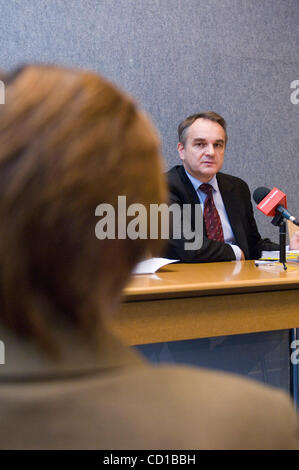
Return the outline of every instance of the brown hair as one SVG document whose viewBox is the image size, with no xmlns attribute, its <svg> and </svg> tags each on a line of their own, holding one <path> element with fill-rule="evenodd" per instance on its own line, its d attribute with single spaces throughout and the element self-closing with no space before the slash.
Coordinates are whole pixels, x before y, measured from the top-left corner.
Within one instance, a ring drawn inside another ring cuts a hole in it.
<svg viewBox="0 0 299 470">
<path fill-rule="evenodd" d="M 178 136 L 179 142 L 185 146 L 187 137 L 187 130 L 196 120 L 201 118 L 216 122 L 224 129 L 225 133 L 225 142 L 226 144 L 228 139 L 226 129 L 226 122 L 224 118 L 218 114 L 212 111 L 204 112 L 194 114 L 189 116 L 180 123 L 178 127 Z"/>
<path fill-rule="evenodd" d="M 137 108 L 132 100 L 98 75 L 84 71 L 44 65 L 30 65 L 20 69 L 10 77 L 6 77 L 6 104 L 0 107 L 0 277 L 1 281 L 0 302 L 0 321 L 24 337 L 32 338 L 49 351 L 53 349 L 54 326 L 65 322 L 90 336 L 101 325 L 103 314 L 111 309 L 112 300 L 119 297 L 133 267 L 149 249 L 153 253 L 159 249 L 159 240 L 98 240 L 95 235 L 95 209 L 101 203 L 108 203 L 116 207 L 118 195 L 127 195 L 127 205 L 137 202 L 145 204 L 165 202 L 165 190 L 158 139 L 149 121 Z"/>
</svg>

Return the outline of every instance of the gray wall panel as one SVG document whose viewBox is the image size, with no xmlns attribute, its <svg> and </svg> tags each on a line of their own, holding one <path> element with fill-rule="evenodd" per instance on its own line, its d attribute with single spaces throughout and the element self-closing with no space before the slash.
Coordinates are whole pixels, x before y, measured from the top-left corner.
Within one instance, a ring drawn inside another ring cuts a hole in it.
<svg viewBox="0 0 299 470">
<path fill-rule="evenodd" d="M 299 213 L 297 192 L 299 144 L 298 120 L 299 106 L 290 102 L 290 83 L 299 78 L 299 0 L 9 0 L 0 0 L 1 67 L 8 68 L 25 61 L 55 62 L 90 68 L 101 72 L 134 95 L 151 116 L 160 131 L 167 167 L 179 162 L 176 153 L 176 130 L 178 122 L 187 115 L 200 110 L 213 109 L 223 114 L 228 122 L 229 141 L 224 170 L 245 179 L 252 190 L 261 185 L 272 186 L 277 185 L 288 193 L 289 208 Z M 276 230 L 264 216 L 256 214 L 262 234 L 276 237 Z"/>
</svg>

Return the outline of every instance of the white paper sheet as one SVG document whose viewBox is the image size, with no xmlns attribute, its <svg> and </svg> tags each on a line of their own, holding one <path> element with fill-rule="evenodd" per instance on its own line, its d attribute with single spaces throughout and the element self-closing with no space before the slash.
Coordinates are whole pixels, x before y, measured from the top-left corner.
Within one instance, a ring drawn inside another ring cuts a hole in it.
<svg viewBox="0 0 299 470">
<path fill-rule="evenodd" d="M 136 265 L 133 271 L 133 274 L 154 274 L 159 269 L 164 266 L 168 264 L 170 264 L 178 261 L 180 260 L 175 260 L 163 258 L 151 258 L 149 259 L 141 262 Z"/>
</svg>

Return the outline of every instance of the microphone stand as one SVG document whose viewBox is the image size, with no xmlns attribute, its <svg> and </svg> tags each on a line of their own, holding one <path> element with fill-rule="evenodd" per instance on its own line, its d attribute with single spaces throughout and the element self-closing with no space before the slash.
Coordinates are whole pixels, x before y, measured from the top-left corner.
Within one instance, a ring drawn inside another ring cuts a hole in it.
<svg viewBox="0 0 299 470">
<path fill-rule="evenodd" d="M 280 263 L 282 263 L 284 270 L 287 270 L 286 261 L 286 223 L 284 218 L 283 215 L 278 212 L 277 211 L 275 216 L 271 222 L 274 226 L 279 226 L 279 231 L 280 237 L 279 235 L 280 247 Z"/>
</svg>

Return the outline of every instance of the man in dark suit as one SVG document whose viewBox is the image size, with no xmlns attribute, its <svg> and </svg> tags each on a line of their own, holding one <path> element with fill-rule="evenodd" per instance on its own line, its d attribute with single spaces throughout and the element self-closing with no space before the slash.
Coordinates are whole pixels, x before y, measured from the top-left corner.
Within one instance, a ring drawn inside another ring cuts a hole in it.
<svg viewBox="0 0 299 470">
<path fill-rule="evenodd" d="M 279 246 L 268 239 L 262 239 L 259 233 L 253 213 L 250 192 L 247 184 L 239 178 L 219 172 L 223 164 L 225 149 L 227 141 L 226 124 L 225 120 L 218 114 L 211 111 L 190 116 L 180 123 L 178 130 L 179 137 L 178 152 L 183 164 L 174 167 L 167 173 L 170 193 L 170 202 L 181 205 L 191 204 L 191 225 L 194 232 L 195 205 L 201 204 L 203 215 L 203 242 L 200 249 L 185 250 L 186 239 L 182 236 L 179 240 L 171 237 L 167 246 L 165 256 L 174 259 L 179 259 L 184 262 L 204 262 L 255 259 L 259 258 L 262 250 L 278 250 Z M 291 243 L 292 248 L 298 248 L 293 239 Z"/>
</svg>

